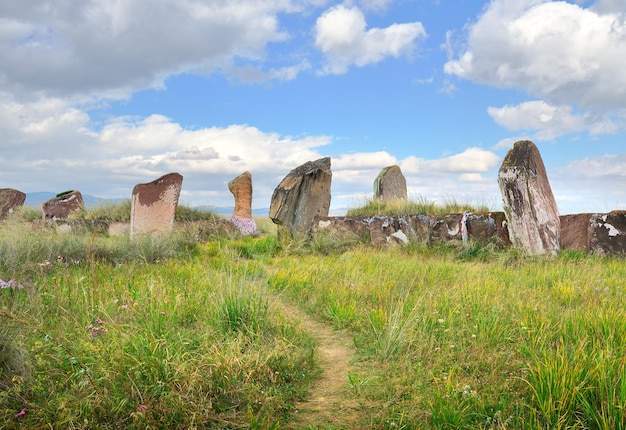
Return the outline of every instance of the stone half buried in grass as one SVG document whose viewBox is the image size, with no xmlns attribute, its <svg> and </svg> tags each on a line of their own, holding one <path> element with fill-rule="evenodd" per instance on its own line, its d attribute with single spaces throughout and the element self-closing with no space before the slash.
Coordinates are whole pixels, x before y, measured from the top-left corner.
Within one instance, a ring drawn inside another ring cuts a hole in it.
<svg viewBox="0 0 626 430">
<path fill-rule="evenodd" d="M 72 213 L 84 210 L 85 207 L 82 195 L 78 190 L 71 190 L 59 194 L 55 197 L 47 201 L 42 204 L 43 217 L 46 219 L 50 219 L 54 220 L 65 219 Z"/>
<path fill-rule="evenodd" d="M 4 218 L 15 210 L 15 209 L 23 206 L 26 199 L 26 194 L 20 191 L 14 189 L 8 188 L 0 189 L 0 219 Z"/>
</svg>

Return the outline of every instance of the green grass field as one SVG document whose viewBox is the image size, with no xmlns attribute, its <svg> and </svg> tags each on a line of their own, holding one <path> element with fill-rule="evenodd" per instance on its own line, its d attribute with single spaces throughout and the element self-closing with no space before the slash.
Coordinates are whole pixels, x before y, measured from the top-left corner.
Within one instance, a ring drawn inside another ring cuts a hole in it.
<svg viewBox="0 0 626 430">
<path fill-rule="evenodd" d="M 62 234 L 10 220 L 0 223 L 0 375 L 0 428 L 76 428 L 85 429 L 296 428 L 298 406 L 304 404 L 325 370 L 319 360 L 320 338 L 273 304 L 277 298 L 345 336 L 355 352 L 342 382 L 346 401 L 359 406 L 348 422 L 321 422 L 305 428 L 434 429 L 626 429 L 626 262 L 565 251 L 553 259 L 533 258 L 511 250 L 499 250 L 492 247 L 413 244 L 382 251 L 358 242 L 345 246 L 330 243 L 280 245 L 267 220 L 259 220 L 262 234 L 253 238 L 219 237 L 200 244 L 189 231 L 134 241 L 94 233 Z"/>
</svg>

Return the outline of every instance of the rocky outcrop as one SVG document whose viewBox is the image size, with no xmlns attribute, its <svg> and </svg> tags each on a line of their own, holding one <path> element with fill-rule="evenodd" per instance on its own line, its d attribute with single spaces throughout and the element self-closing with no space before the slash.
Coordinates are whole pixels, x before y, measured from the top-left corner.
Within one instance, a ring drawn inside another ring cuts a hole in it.
<svg viewBox="0 0 626 430">
<path fill-rule="evenodd" d="M 383 168 L 377 177 L 374 182 L 374 199 L 377 199 L 385 201 L 398 200 L 407 200 L 407 189 L 406 180 L 399 166 L 394 165 Z"/>
<path fill-rule="evenodd" d="M 246 171 L 228 183 L 228 187 L 235 199 L 235 205 L 233 214 L 230 220 L 243 235 L 252 235 L 258 232 L 255 220 L 252 217 L 252 177 L 250 172 Z"/>
<path fill-rule="evenodd" d="M 484 244 L 493 243 L 506 247 L 511 246 L 506 225 L 505 214 L 501 212 L 475 213 L 461 214 L 437 215 L 401 215 L 389 216 L 385 215 L 342 217 L 316 217 L 316 230 L 324 230 L 335 229 L 341 231 L 349 231 L 357 236 L 364 237 L 369 236 L 372 244 L 378 247 L 386 247 L 395 243 L 405 244 L 412 241 L 421 241 L 430 244 L 449 241 L 463 241 L 464 223 L 468 239 Z"/>
<path fill-rule="evenodd" d="M 308 233 L 313 226 L 316 216 L 327 216 L 330 207 L 331 195 L 330 191 L 332 178 L 330 156 L 314 161 L 305 163 L 290 172 L 280 183 L 274 191 L 271 201 L 269 216 L 274 223 L 285 228 L 292 236 L 296 234 Z"/>
<path fill-rule="evenodd" d="M 43 219 L 59 220 L 68 218 L 70 214 L 84 210 L 85 207 L 82 195 L 78 190 L 72 190 L 57 194 L 57 196 L 47 201 L 42 204 Z"/>
<path fill-rule="evenodd" d="M 498 175 L 498 182 L 502 194 L 504 211 L 507 219 L 509 235 L 514 246 L 534 255 L 556 255 L 560 248 L 560 222 L 558 208 L 551 189 L 543 161 L 537 148 L 531 141 L 518 141 L 507 154 L 500 168 Z"/>
<path fill-rule="evenodd" d="M 23 206 L 26 199 L 26 194 L 20 191 L 14 189 L 8 188 L 0 189 L 0 219 L 4 218 L 14 211 L 16 209 Z"/>
<path fill-rule="evenodd" d="M 139 184 L 134 187 L 132 195 L 130 237 L 139 235 L 157 232 L 166 232 L 170 231 L 173 225 L 179 198 L 182 187 L 183 176 L 177 173 L 170 173 L 159 178 L 149 183 Z"/>
</svg>

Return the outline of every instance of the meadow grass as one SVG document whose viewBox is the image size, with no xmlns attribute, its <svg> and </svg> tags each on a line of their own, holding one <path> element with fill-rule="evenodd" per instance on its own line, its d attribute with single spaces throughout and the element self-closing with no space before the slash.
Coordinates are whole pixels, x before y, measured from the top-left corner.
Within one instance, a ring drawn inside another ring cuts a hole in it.
<svg viewBox="0 0 626 430">
<path fill-rule="evenodd" d="M 459 202 L 453 198 L 449 198 L 440 203 L 435 202 L 422 197 L 417 198 L 390 200 L 384 200 L 369 198 L 365 199 L 356 206 L 347 210 L 346 216 L 396 215 L 411 214 L 439 215 L 468 212 L 489 212 L 490 210 L 488 206 L 484 204 L 475 204 Z"/>
<path fill-rule="evenodd" d="M 626 353 L 625 284 L 626 266 L 621 259 L 606 259 L 566 252 L 554 260 L 536 259 L 513 253 L 491 251 L 490 259 L 481 254 L 473 260 L 455 248 L 429 250 L 422 247 L 379 251 L 364 247 L 334 256 L 310 256 L 297 262 L 282 257 L 269 281 L 271 287 L 329 323 L 352 332 L 361 364 L 361 373 L 350 375 L 352 381 L 368 381 L 358 389 L 364 404 L 372 405 L 367 426 L 373 428 L 625 428 L 624 357 Z"/>
<path fill-rule="evenodd" d="M 626 266 L 623 259 L 598 257 L 567 251 L 552 259 L 533 258 L 518 252 L 470 243 L 468 247 L 418 244 L 381 250 L 357 240 L 333 245 L 331 238 L 284 247 L 277 240 L 272 225 L 261 222 L 263 233 L 255 237 L 222 237 L 203 243 L 194 242 L 189 234 L 153 237 L 142 244 L 96 234 L 60 235 L 48 230 L 30 230 L 5 221 L 0 226 L 0 328 L 0 428 L 282 428 L 294 418 L 296 402 L 304 399 L 319 373 L 313 337 L 271 305 L 268 297 L 280 297 L 350 336 L 356 352 L 354 366 L 346 376 L 345 384 L 361 405 L 362 421 L 347 424 L 348 428 L 505 429 L 626 429 L 626 314 Z"/>
</svg>

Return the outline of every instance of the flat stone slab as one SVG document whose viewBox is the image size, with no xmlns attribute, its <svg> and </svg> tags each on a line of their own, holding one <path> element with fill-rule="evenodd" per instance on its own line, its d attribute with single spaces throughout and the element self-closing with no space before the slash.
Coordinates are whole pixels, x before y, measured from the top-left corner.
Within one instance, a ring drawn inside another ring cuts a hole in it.
<svg viewBox="0 0 626 430">
<path fill-rule="evenodd" d="M 139 184 L 134 187 L 132 195 L 131 218 L 130 236 L 159 232 L 169 232 L 173 226 L 175 215 L 182 186 L 183 176 L 177 173 L 170 173 L 159 178 L 149 183 Z"/>
</svg>

